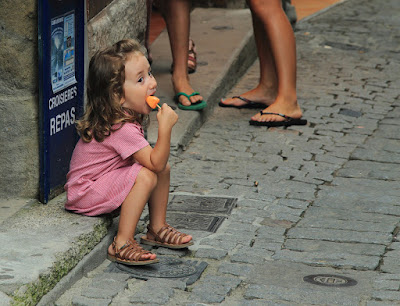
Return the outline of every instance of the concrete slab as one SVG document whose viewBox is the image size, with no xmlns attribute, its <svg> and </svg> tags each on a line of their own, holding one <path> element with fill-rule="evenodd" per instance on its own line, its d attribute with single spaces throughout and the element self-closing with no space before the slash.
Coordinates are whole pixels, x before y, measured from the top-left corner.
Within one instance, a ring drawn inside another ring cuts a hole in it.
<svg viewBox="0 0 400 306">
<path fill-rule="evenodd" d="M 16 213 L 22 208 L 35 202 L 34 200 L 25 198 L 9 198 L 5 199 L 0 199 L 0 224 L 4 221 L 6 220 Z"/>
<path fill-rule="evenodd" d="M 191 37 L 195 40 L 198 57 L 198 68 L 196 72 L 190 75 L 191 84 L 194 89 L 202 94 L 208 105 L 203 111 L 190 111 L 176 110 L 179 116 L 178 122 L 173 129 L 171 143 L 171 152 L 178 151 L 187 145 L 196 131 L 211 113 L 219 101 L 254 62 L 256 58 L 256 52 L 251 21 L 250 10 L 207 9 L 197 8 L 191 13 Z M 164 102 L 172 106 L 178 107 L 173 98 L 174 94 L 171 79 L 170 71 L 172 60 L 168 35 L 165 29 L 152 45 L 151 50 L 153 61 L 152 67 L 154 75 L 158 83 L 157 96 Z M 156 113 L 154 110 L 150 116 L 151 123 L 148 129 L 148 141 L 153 144 L 157 141 L 158 124 L 156 118 Z"/>
<path fill-rule="evenodd" d="M 6 219 L 0 226 L 0 244 L 4 247 L 0 248 L 0 292 L 13 297 L 17 301 L 25 305 L 30 304 L 36 304 L 43 295 L 54 287 L 57 282 L 78 264 L 80 260 L 96 246 L 107 233 L 112 222 L 111 218 L 94 218 L 76 215 L 64 210 L 65 194 L 55 198 L 46 205 L 37 202 L 29 206 L 25 206 L 12 216 Z"/>
</svg>

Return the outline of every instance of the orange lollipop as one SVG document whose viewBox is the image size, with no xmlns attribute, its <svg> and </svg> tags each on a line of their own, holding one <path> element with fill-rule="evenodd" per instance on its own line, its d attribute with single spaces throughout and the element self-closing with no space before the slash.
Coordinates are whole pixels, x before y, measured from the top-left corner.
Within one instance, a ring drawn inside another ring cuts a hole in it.
<svg viewBox="0 0 400 306">
<path fill-rule="evenodd" d="M 155 109 L 157 106 L 160 110 L 161 108 L 158 104 L 158 103 L 160 100 L 160 99 L 154 96 L 148 96 L 146 99 L 146 103 L 153 109 Z"/>
</svg>

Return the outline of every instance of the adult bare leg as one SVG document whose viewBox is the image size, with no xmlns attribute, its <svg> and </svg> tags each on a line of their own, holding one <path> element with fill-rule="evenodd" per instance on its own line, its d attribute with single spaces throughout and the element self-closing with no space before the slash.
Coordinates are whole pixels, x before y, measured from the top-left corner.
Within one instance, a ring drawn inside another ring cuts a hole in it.
<svg viewBox="0 0 400 306">
<path fill-rule="evenodd" d="M 267 36 L 271 50 L 273 60 L 275 64 L 278 88 L 276 100 L 264 111 L 268 112 L 281 113 L 294 118 L 299 118 L 303 115 L 297 101 L 296 84 L 296 47 L 294 34 L 291 25 L 284 12 L 280 0 L 248 0 L 249 5 L 253 13 L 258 19 L 262 25 Z M 280 116 L 272 115 L 262 115 L 258 113 L 250 119 L 257 121 L 281 121 L 285 119 Z"/>
<path fill-rule="evenodd" d="M 269 41 L 263 25 L 260 19 L 252 11 L 252 17 L 253 27 L 259 61 L 260 77 L 259 82 L 256 87 L 240 95 L 242 97 L 251 101 L 264 104 L 267 106 L 272 104 L 276 99 L 278 87 L 278 83 L 274 61 Z M 247 103 L 238 98 L 228 98 L 220 102 L 227 105 L 241 106 Z"/>
<path fill-rule="evenodd" d="M 183 92 L 189 95 L 195 92 L 190 83 L 188 72 L 188 51 L 190 27 L 190 1 L 186 0 L 163 0 L 165 1 L 160 1 L 161 9 L 164 18 L 166 22 L 170 43 L 173 61 L 173 66 L 172 81 L 175 93 Z M 194 96 L 190 97 L 190 102 L 186 97 L 182 96 L 178 98 L 183 105 L 188 106 L 201 100 L 204 98 L 198 94 Z"/>
</svg>

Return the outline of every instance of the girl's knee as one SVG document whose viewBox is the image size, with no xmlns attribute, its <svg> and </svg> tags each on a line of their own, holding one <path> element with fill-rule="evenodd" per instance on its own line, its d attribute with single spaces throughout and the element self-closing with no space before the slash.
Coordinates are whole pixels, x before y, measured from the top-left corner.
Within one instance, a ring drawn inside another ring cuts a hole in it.
<svg viewBox="0 0 400 306">
<path fill-rule="evenodd" d="M 156 187 L 157 183 L 157 174 L 150 170 L 144 167 L 142 167 L 137 176 L 136 181 L 145 186 L 151 190 L 152 190 Z"/>
<path fill-rule="evenodd" d="M 169 163 L 167 163 L 165 168 L 164 169 L 160 174 L 166 175 L 170 175 L 171 169 L 171 167 Z"/>
</svg>

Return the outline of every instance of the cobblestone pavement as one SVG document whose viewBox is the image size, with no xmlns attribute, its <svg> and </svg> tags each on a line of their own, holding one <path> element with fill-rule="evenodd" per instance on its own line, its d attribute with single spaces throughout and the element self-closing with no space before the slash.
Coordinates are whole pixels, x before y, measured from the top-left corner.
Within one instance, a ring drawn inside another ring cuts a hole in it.
<svg viewBox="0 0 400 306">
<path fill-rule="evenodd" d="M 227 305 L 400 305 L 400 243 L 397 237 L 400 217 L 400 122 L 399 80 L 400 62 L 400 2 L 396 0 L 349 0 L 315 17 L 301 23 L 297 27 L 299 101 L 309 122 L 309 126 L 271 129 L 249 126 L 248 121 L 255 110 L 217 109 L 182 154 L 171 158 L 173 172 L 170 192 L 233 197 L 238 198 L 237 206 L 216 233 L 189 230 L 197 242 L 187 253 L 160 249 L 154 250 L 161 256 L 166 255 L 207 262 L 208 266 L 198 281 L 190 285 L 180 280 L 152 278 L 147 281 L 131 278 L 128 274 L 106 272 L 111 262 L 107 261 L 78 282 L 57 301 L 56 305 L 126 305 L 130 304 L 197 305 L 220 303 Z M 303 277 L 313 274 L 333 274 L 356 279 L 357 285 L 349 287 L 331 287 L 314 285 L 304 281 Z M 250 89 L 258 81 L 258 67 L 256 62 L 229 95 L 238 94 Z"/>
</svg>

